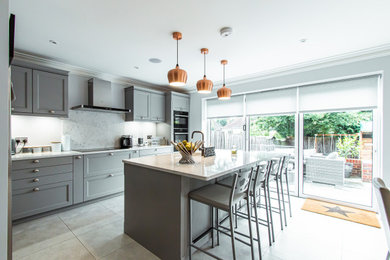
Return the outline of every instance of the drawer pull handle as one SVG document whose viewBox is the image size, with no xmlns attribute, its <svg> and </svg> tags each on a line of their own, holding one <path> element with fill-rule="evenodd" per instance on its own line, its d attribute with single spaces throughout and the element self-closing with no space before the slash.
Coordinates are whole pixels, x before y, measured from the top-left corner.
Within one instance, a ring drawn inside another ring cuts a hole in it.
<svg viewBox="0 0 390 260">
<path fill-rule="evenodd" d="M 34 188 L 33 191 L 35 192 L 37 192 L 41 189 L 37 188 Z"/>
<path fill-rule="evenodd" d="M 109 177 L 114 177 L 114 174 L 109 174 Z"/>
<path fill-rule="evenodd" d="M 56 112 L 53 110 L 49 110 L 49 113 L 54 114 Z"/>
<path fill-rule="evenodd" d="M 34 160 L 33 163 L 39 163 L 41 161 L 38 160 Z"/>
<path fill-rule="evenodd" d="M 109 156 L 113 156 L 115 154 L 113 153 L 109 153 Z"/>
<path fill-rule="evenodd" d="M 39 182 L 39 180 L 40 179 L 37 178 L 33 179 L 33 182 Z"/>
<path fill-rule="evenodd" d="M 76 159 L 81 159 L 83 157 L 79 156 L 76 156 Z"/>
<path fill-rule="evenodd" d="M 13 107 L 12 106 L 11 111 L 14 111 L 16 109 Z"/>
<path fill-rule="evenodd" d="M 35 173 L 39 172 L 39 169 L 34 169 L 33 172 Z"/>
</svg>

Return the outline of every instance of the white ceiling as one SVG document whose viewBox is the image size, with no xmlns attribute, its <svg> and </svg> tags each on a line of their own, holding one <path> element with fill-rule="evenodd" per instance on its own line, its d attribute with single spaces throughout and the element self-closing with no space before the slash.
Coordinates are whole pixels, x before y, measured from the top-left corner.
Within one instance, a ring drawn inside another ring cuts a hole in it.
<svg viewBox="0 0 390 260">
<path fill-rule="evenodd" d="M 179 42 L 180 54 L 179 65 L 188 72 L 188 88 L 192 88 L 203 75 L 203 59 L 199 49 L 205 47 L 209 48 L 207 77 L 214 81 L 221 81 L 222 75 L 221 58 L 230 60 L 226 70 L 227 80 L 291 65 L 356 51 L 390 43 L 390 0 L 297 0 L 293 1 L 267 0 L 143 0 L 36 0 L 32 1 L 11 0 L 11 12 L 16 15 L 16 49 L 70 64 L 99 71 L 132 78 L 159 85 L 167 85 L 167 72 L 176 65 L 176 44 L 171 35 L 173 31 L 183 32 L 183 40 Z M 227 38 L 222 38 L 219 34 L 219 29 L 230 25 L 233 29 L 233 34 Z M 153 64 L 147 60 L 152 57 L 161 59 L 163 63 Z M 49 40 L 58 41 L 57 45 L 50 44 Z M 299 41 L 303 38 L 308 39 L 304 44 Z"/>
</svg>

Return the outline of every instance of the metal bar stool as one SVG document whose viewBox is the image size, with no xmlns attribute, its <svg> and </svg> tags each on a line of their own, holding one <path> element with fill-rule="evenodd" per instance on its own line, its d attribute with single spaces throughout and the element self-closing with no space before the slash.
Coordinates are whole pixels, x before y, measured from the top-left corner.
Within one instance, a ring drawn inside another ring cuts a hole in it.
<svg viewBox="0 0 390 260">
<path fill-rule="evenodd" d="M 250 242 L 248 243 L 240 238 L 236 237 L 233 223 L 234 205 L 238 203 L 246 197 L 249 197 L 251 178 L 252 180 L 253 167 L 248 170 L 239 172 L 234 174 L 233 182 L 230 188 L 228 187 L 216 184 L 212 184 L 190 192 L 188 195 L 189 203 L 189 259 L 191 260 L 191 248 L 195 248 L 200 251 L 216 259 L 221 259 L 221 258 L 196 246 L 192 239 L 192 216 L 191 201 L 193 200 L 204 204 L 216 209 L 216 226 L 211 228 L 217 230 L 217 243 L 219 246 L 219 234 L 220 232 L 231 237 L 233 260 L 237 259 L 236 255 L 235 240 L 237 240 L 251 247 L 251 255 L 253 260 L 254 258 L 253 237 L 251 223 L 251 218 L 249 200 L 247 200 L 248 220 L 249 226 Z M 221 229 L 223 227 L 219 225 L 218 213 L 218 209 L 228 213 L 230 224 L 230 234 Z"/>
<path fill-rule="evenodd" d="M 290 217 L 292 217 L 292 213 L 290 195 L 289 189 L 288 174 L 288 169 L 290 162 L 291 158 L 290 156 L 286 156 L 283 163 L 282 172 L 280 181 L 281 185 L 281 189 L 283 193 L 282 194 L 284 193 L 282 177 L 284 174 L 285 178 L 286 188 L 288 201 L 287 201 L 289 208 Z M 286 224 L 287 226 L 287 221 Z"/>
<path fill-rule="evenodd" d="M 261 259 L 261 250 L 259 229 L 259 225 L 267 226 L 268 230 L 269 243 L 270 247 L 272 244 L 272 240 L 274 241 L 272 230 L 271 215 L 270 217 L 269 207 L 270 203 L 268 194 L 269 178 L 272 167 L 275 163 L 272 160 L 260 162 L 256 167 L 256 169 L 252 175 L 252 184 L 250 188 L 250 202 L 255 212 L 255 216 L 251 218 L 253 222 L 256 222 L 257 228 L 257 237 L 253 240 L 258 242 L 259 250 L 259 255 Z M 258 203 L 257 198 L 261 199 L 261 192 L 262 188 L 264 192 L 266 215 L 266 220 L 262 219 L 258 216 L 257 207 Z M 216 183 L 227 187 L 231 187 L 232 177 L 228 177 Z M 239 207 L 234 213 L 240 217 L 248 218 L 248 214 L 240 211 L 241 207 Z M 277 170 L 277 165 L 273 167 Z M 226 219 L 224 219 L 220 222 L 222 222 Z"/>
</svg>

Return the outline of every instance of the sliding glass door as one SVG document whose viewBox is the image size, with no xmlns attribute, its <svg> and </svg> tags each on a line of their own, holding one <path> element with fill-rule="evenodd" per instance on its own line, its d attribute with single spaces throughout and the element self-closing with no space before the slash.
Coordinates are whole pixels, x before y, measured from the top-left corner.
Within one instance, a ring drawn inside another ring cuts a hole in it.
<svg viewBox="0 0 390 260">
<path fill-rule="evenodd" d="M 303 119 L 302 130 L 303 159 L 302 164 L 302 192 L 304 196 L 318 197 L 371 207 L 372 205 L 372 184 L 374 153 L 374 140 L 376 136 L 374 129 L 374 110 L 358 110 L 353 111 L 310 113 L 303 113 L 301 117 Z"/>
<path fill-rule="evenodd" d="M 249 150 L 252 151 L 278 152 L 290 155 L 292 159 L 288 169 L 288 179 L 290 192 L 297 194 L 297 180 L 295 162 L 297 158 L 295 155 L 296 148 L 295 131 L 296 116 L 294 115 L 258 115 L 249 117 Z"/>
<path fill-rule="evenodd" d="M 381 77 L 375 74 L 351 78 L 337 79 L 331 81 L 273 90 L 238 95 L 225 102 L 215 99 L 206 100 L 206 115 L 208 139 L 208 144 L 219 149 L 231 149 L 235 146 L 238 150 L 269 152 L 278 152 L 290 155 L 292 159 L 288 171 L 290 191 L 300 197 L 311 197 L 351 204 L 365 208 L 372 208 L 372 178 L 378 175 L 380 165 L 376 151 L 380 151 L 381 129 L 377 120 L 381 108 L 380 95 Z"/>
</svg>

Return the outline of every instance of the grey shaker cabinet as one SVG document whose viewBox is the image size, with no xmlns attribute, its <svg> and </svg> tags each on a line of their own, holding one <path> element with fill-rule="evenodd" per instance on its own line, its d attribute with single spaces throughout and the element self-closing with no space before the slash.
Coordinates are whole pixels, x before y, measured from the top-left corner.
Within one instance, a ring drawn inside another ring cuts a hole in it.
<svg viewBox="0 0 390 260">
<path fill-rule="evenodd" d="M 105 152 L 101 153 L 91 154 L 84 155 L 84 178 L 96 176 L 101 175 L 105 175 L 119 172 L 123 173 L 124 166 L 122 160 L 129 158 L 129 151 L 125 152 Z"/>
<path fill-rule="evenodd" d="M 113 194 L 118 193 L 124 191 L 124 176 L 123 171 L 121 172 L 114 173 L 103 175 L 101 175 L 85 179 L 84 184 L 84 201 L 86 201 Z"/>
<path fill-rule="evenodd" d="M 68 112 L 68 76 L 47 72 L 37 70 L 33 70 L 33 114 L 48 115 L 67 116 Z"/>
<path fill-rule="evenodd" d="M 84 163 L 83 156 L 81 155 L 76 155 L 78 156 L 73 156 L 73 203 L 75 204 L 83 202 L 84 192 L 83 193 L 84 186 L 83 188 L 84 174 Z"/>
<path fill-rule="evenodd" d="M 32 188 L 20 189 L 13 191 L 12 202 L 12 218 L 17 219 L 52 210 L 72 205 L 72 181 L 65 181 L 67 182 L 62 182 L 39 186 Z"/>
<path fill-rule="evenodd" d="M 129 159 L 133 158 L 137 158 L 140 157 L 140 151 L 138 150 L 132 150 L 131 152 L 130 150 Z"/>
<path fill-rule="evenodd" d="M 16 100 L 12 101 L 11 105 L 11 109 L 12 113 L 32 113 L 32 69 L 15 66 L 11 66 L 11 81 L 13 85 L 13 89 L 15 94 Z"/>
<path fill-rule="evenodd" d="M 127 159 L 131 156 L 130 150 L 125 152 L 107 152 L 84 155 L 84 201 L 86 201 L 113 194 L 124 191 L 124 166 L 122 160 Z"/>
<path fill-rule="evenodd" d="M 173 94 L 172 97 L 172 107 L 174 111 L 184 111 L 189 112 L 190 108 L 190 98 L 185 96 Z"/>
<path fill-rule="evenodd" d="M 165 120 L 165 95 L 163 94 L 151 93 L 150 100 L 151 98 L 151 104 L 150 108 L 151 114 L 151 120 L 154 121 L 160 121 L 164 122 Z"/>
<path fill-rule="evenodd" d="M 132 111 L 126 114 L 126 121 L 144 121 L 165 122 L 165 93 L 157 91 L 144 89 L 142 88 L 132 86 L 125 89 L 125 105 L 126 109 L 130 109 Z"/>
</svg>

